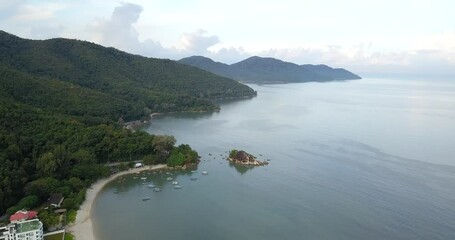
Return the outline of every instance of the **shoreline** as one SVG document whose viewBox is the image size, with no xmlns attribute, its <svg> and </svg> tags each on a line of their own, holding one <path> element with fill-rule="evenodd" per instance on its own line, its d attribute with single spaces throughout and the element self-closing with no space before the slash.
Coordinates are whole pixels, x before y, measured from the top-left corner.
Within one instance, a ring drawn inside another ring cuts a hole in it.
<svg viewBox="0 0 455 240">
<path fill-rule="evenodd" d="M 104 187 L 108 183 L 117 178 L 124 175 L 137 173 L 142 171 L 151 170 L 155 170 L 160 169 L 167 168 L 167 165 L 163 164 L 159 164 L 157 165 L 139 168 L 135 168 L 117 173 L 106 178 L 98 180 L 98 181 L 91 185 L 91 187 L 87 189 L 85 201 L 81 205 L 77 213 L 75 222 L 65 230 L 73 234 L 76 240 L 96 240 L 92 223 L 91 218 L 91 209 L 94 202 L 99 193 Z"/>
</svg>

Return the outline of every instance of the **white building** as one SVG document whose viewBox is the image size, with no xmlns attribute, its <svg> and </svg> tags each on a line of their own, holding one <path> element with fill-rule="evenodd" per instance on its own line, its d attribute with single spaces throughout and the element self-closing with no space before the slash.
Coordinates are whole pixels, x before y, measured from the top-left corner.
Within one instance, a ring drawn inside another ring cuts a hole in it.
<svg viewBox="0 0 455 240">
<path fill-rule="evenodd" d="M 10 216 L 10 223 L 6 226 L 0 228 L 0 240 L 43 240 L 43 225 L 37 217 L 37 212 L 33 211 L 19 211 Z"/>
<path fill-rule="evenodd" d="M 2 226 L 4 227 L 0 227 L 0 240 L 8 240 L 9 238 L 9 227 L 7 226 Z"/>
</svg>

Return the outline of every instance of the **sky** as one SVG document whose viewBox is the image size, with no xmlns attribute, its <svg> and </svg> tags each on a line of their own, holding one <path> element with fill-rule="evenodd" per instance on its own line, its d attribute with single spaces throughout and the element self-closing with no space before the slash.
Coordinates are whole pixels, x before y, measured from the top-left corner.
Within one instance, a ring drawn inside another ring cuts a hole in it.
<svg viewBox="0 0 455 240">
<path fill-rule="evenodd" d="M 42 39 L 61 37 L 84 40 L 150 57 L 177 59 L 194 55 L 202 55 L 224 63 L 235 63 L 251 56 L 272 57 L 299 64 L 326 64 L 333 67 L 342 67 L 364 76 L 455 77 L 455 1 L 451 0 L 299 0 L 228 0 L 131 0 L 127 1 L 101 0 L 0 0 L 0 29 L 23 38 Z"/>
</svg>

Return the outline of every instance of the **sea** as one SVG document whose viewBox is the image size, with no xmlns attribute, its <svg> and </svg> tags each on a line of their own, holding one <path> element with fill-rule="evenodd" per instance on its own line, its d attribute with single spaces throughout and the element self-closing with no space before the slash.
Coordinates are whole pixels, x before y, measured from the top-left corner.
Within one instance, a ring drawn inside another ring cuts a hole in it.
<svg viewBox="0 0 455 240">
<path fill-rule="evenodd" d="M 455 240 L 455 79 L 442 80 L 434 79 L 384 79 L 367 78 L 359 80 L 319 83 L 249 85 L 258 92 L 258 96 L 252 99 L 220 103 L 222 111 L 214 113 L 184 113 L 155 116 L 143 131 L 153 134 L 175 135 L 178 144 L 188 144 L 200 154 L 201 162 L 197 167 L 185 170 L 165 170 L 124 176 L 109 183 L 96 198 L 91 214 L 96 237 L 101 240 L 180 239 L 232 239 L 385 240 Z M 261 160 L 269 162 L 268 166 L 249 167 L 232 165 L 225 159 L 231 149 L 244 150 Z"/>
</svg>

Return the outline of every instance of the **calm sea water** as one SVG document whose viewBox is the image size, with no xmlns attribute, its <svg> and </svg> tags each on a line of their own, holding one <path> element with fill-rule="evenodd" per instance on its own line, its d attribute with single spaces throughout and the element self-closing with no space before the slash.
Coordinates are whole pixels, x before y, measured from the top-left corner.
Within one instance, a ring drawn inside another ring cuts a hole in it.
<svg viewBox="0 0 455 240">
<path fill-rule="evenodd" d="M 159 116 L 145 131 L 155 134 L 168 134 L 176 136 L 178 143 L 188 143 L 199 152 L 203 160 L 195 173 L 188 171 L 164 173 L 146 173 L 122 178 L 110 183 L 102 192 L 95 202 L 92 214 L 97 237 L 102 240 L 139 239 L 368 239 L 432 239 L 455 239 L 455 81 L 363 79 L 358 81 L 252 86 L 259 93 L 255 99 L 222 104 L 222 112 L 210 114 L 180 114 Z M 263 167 L 250 168 L 230 166 L 225 159 L 226 152 L 233 148 L 243 149 L 264 160 L 269 159 L 270 165 Z M 183 187 L 177 191 L 167 179 L 169 175 Z M 162 192 L 153 192 L 147 184 L 153 184 L 162 188 Z M 210 175 L 202 176 L 201 171 L 208 171 Z M 149 201 L 142 201 L 142 197 L 150 197 Z"/>
</svg>

